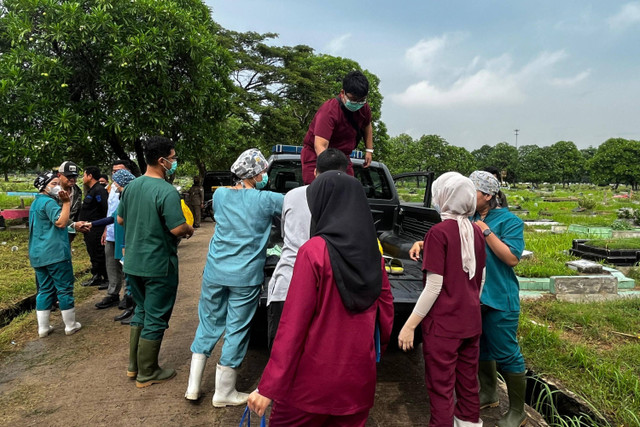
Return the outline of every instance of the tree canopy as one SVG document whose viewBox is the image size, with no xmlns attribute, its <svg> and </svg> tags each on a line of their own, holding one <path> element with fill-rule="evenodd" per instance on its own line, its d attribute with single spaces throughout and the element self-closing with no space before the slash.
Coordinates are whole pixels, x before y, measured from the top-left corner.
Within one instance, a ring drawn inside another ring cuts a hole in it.
<svg viewBox="0 0 640 427">
<path fill-rule="evenodd" d="M 11 148 L 16 154 L 5 167 L 23 168 L 28 165 L 48 167 L 60 163 L 61 159 L 71 159 L 84 164 L 111 157 L 127 158 L 134 150 L 142 164 L 141 139 L 148 135 L 163 134 L 172 138 L 180 147 L 180 156 L 197 161 L 197 151 L 214 148 L 218 140 L 220 126 L 227 114 L 231 59 L 227 50 L 221 47 L 217 34 L 219 27 L 211 19 L 209 10 L 200 0 L 179 0 L 160 2 L 152 0 L 122 1 L 100 0 L 5 0 L 0 21 L 0 45 L 8 47 L 0 57 L 0 97 L 4 106 L 0 129 L 0 145 Z"/>
</svg>

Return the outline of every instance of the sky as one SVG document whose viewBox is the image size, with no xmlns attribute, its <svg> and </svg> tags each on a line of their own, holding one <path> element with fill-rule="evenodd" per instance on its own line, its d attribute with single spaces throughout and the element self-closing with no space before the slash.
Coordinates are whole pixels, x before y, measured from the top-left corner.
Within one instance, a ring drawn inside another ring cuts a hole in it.
<svg viewBox="0 0 640 427">
<path fill-rule="evenodd" d="M 291 46 L 302 44 L 312 47 L 316 52 L 353 59 L 362 67 L 380 78 L 380 91 L 383 97 L 382 118 L 391 137 L 406 133 L 416 138 L 426 134 L 440 135 L 451 144 L 473 150 L 485 144 L 493 145 L 505 141 L 516 146 L 515 130 L 519 129 L 516 144 L 546 146 L 561 140 L 573 141 L 579 148 L 595 147 L 612 137 L 640 139 L 640 1 L 603 1 L 551 0 L 525 1 L 503 0 L 461 1 L 457 0 L 373 1 L 205 0 L 215 21 L 226 28 L 237 31 L 274 32 L 280 34 L 273 44 Z"/>
</svg>

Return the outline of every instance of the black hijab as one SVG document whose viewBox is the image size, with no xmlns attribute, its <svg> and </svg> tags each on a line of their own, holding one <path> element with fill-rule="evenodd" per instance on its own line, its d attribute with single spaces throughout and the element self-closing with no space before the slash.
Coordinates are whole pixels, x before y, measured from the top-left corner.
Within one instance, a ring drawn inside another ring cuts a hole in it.
<svg viewBox="0 0 640 427">
<path fill-rule="evenodd" d="M 378 247 L 375 227 L 369 206 L 362 186 L 358 180 L 340 171 L 328 171 L 319 175 L 307 189 L 307 198 L 312 218 L 311 236 L 321 236 L 326 242 L 333 272 L 338 289 L 345 307 L 352 312 L 362 312 L 371 306 L 380 295 L 382 286 L 381 257 Z"/>
</svg>

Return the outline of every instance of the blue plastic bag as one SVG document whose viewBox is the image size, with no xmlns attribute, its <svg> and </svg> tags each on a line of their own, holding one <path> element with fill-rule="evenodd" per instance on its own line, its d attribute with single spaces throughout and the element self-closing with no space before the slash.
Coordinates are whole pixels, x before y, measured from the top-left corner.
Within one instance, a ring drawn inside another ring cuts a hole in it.
<svg viewBox="0 0 640 427">
<path fill-rule="evenodd" d="M 251 427 L 251 412 L 248 406 L 247 406 L 244 411 L 244 412 L 240 421 L 239 427 L 243 427 L 244 425 L 245 417 L 247 420 L 247 427 Z M 262 415 L 260 423 L 260 427 L 266 427 L 266 419 L 264 415 Z"/>
</svg>

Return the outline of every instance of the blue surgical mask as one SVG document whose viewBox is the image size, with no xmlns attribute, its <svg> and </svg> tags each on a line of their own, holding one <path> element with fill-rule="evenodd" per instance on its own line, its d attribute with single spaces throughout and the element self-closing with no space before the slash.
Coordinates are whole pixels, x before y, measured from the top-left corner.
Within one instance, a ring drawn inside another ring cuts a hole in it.
<svg viewBox="0 0 640 427">
<path fill-rule="evenodd" d="M 262 189 L 267 185 L 268 179 L 268 175 L 266 172 L 262 174 L 262 180 L 258 182 L 257 180 L 256 182 L 255 188 L 259 190 Z"/>
<path fill-rule="evenodd" d="M 173 175 L 176 171 L 178 164 L 177 165 L 177 160 L 175 160 L 170 164 L 172 165 L 171 168 L 167 169 L 165 166 L 165 169 L 168 175 Z M 168 162 L 168 159 L 164 159 L 167 160 Z M 164 168 L 164 165 L 163 166 Z"/>
<path fill-rule="evenodd" d="M 346 99 L 345 106 L 348 110 L 353 112 L 357 111 L 361 108 L 367 103 L 365 102 L 355 102 L 351 101 L 348 99 Z"/>
</svg>

